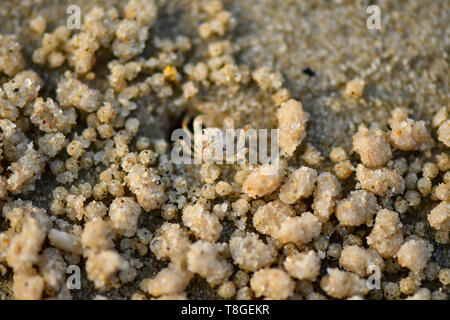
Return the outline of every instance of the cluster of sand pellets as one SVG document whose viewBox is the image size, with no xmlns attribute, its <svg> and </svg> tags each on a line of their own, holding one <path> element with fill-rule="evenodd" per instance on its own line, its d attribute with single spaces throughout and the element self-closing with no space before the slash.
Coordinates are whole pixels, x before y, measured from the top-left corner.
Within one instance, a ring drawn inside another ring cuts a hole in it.
<svg viewBox="0 0 450 320">
<path fill-rule="evenodd" d="M 158 1 L 132 0 L 115 6 L 93 6 L 84 16 L 80 30 L 71 30 L 64 24 L 50 27 L 42 14 L 29 20 L 26 28 L 36 42 L 34 51 L 25 55 L 17 35 L 0 33 L 0 272 L 3 298 L 28 299 L 179 299 L 196 298 L 194 290 L 203 290 L 216 299 L 448 299 L 450 279 L 448 260 L 450 221 L 450 131 L 449 104 L 441 106 L 430 120 L 420 120 L 407 108 L 400 105 L 391 110 L 387 127 L 360 124 L 348 145 L 334 145 L 327 154 L 307 139 L 311 116 L 302 104 L 302 96 L 294 97 L 284 84 L 282 73 L 263 66 L 254 68 L 237 61 L 239 46 L 227 37 L 235 31 L 238 19 L 218 0 L 193 1 L 197 16 L 197 37 L 159 37 L 153 28 L 158 18 Z M 143 108 L 170 119 L 168 129 L 185 128 L 188 132 L 191 121 L 201 121 L 205 127 L 279 129 L 280 164 L 219 164 L 210 161 L 197 165 L 174 164 L 171 158 L 172 143 L 169 130 L 164 138 L 152 135 L 152 124 L 139 113 Z M 363 78 L 349 79 L 341 94 L 351 104 L 363 97 L 367 84 Z M 69 266 L 81 267 L 81 288 L 75 290 L 67 285 Z M 44 77 L 45 70 L 59 70 L 56 80 Z M 368 285 L 379 270 L 379 288 Z M 48 198 L 36 196 L 45 188 Z M 436 258 L 435 252 L 445 255 L 443 259 Z M 151 42 L 151 55 L 145 50 Z"/>
</svg>

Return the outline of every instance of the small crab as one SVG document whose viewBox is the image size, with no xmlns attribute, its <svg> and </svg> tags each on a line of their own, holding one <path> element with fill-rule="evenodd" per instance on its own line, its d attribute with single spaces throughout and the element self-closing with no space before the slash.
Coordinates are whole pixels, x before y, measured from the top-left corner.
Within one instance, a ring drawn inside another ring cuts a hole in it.
<svg viewBox="0 0 450 320">
<path fill-rule="evenodd" d="M 220 164 L 225 163 L 229 164 L 236 163 L 243 160 L 248 150 L 243 143 L 243 145 L 238 144 L 238 153 L 235 152 L 235 139 L 239 130 L 235 130 L 234 121 L 231 117 L 226 117 L 223 121 L 223 129 L 219 128 L 203 128 L 204 118 L 203 114 L 194 118 L 193 123 L 193 132 L 187 127 L 191 117 L 186 117 L 182 123 L 182 127 L 183 133 L 181 138 L 174 143 L 174 148 L 181 146 L 184 153 L 194 160 L 194 164 L 199 164 L 203 161 L 207 163 L 216 163 Z M 230 145 L 227 151 L 227 144 Z M 245 128 L 241 130 L 245 131 Z"/>
</svg>

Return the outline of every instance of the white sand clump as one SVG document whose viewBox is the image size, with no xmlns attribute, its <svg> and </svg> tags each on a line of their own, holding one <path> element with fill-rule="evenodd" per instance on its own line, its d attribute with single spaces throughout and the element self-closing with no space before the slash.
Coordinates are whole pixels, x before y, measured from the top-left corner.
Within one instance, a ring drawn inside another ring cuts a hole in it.
<svg viewBox="0 0 450 320">
<path fill-rule="evenodd" d="M 85 31 L 95 38 L 99 44 L 103 47 L 109 48 L 114 36 L 118 21 L 119 15 L 117 8 L 111 8 L 107 10 L 97 6 L 94 6 L 89 12 L 85 14 L 83 21 L 82 30 Z"/>
<path fill-rule="evenodd" d="M 438 129 L 438 140 L 444 144 L 445 146 L 450 147 L 450 120 L 447 120 L 441 124 Z"/>
<path fill-rule="evenodd" d="M 19 199 L 20 200 L 10 201 L 3 203 L 2 216 L 9 221 L 11 229 L 18 232 L 22 229 L 24 224 L 28 218 L 32 218 L 36 220 L 43 231 L 46 231 L 51 228 L 53 223 L 48 215 L 45 210 L 36 206 L 30 201 L 26 201 Z"/>
<path fill-rule="evenodd" d="M 301 143 L 306 136 L 306 128 L 308 117 L 304 111 L 301 102 L 291 99 L 281 105 L 281 106 L 277 111 L 277 115 L 279 131 L 279 146 L 282 154 L 288 157 L 291 157 L 296 149 Z"/>
<path fill-rule="evenodd" d="M 70 72 L 66 72 L 64 76 L 58 83 L 57 90 L 56 89 L 57 96 L 57 100 L 62 107 L 74 107 L 82 111 L 89 112 L 95 111 L 99 108 L 101 99 L 101 94 L 98 90 L 89 88 L 89 86 L 76 79 Z"/>
<path fill-rule="evenodd" d="M 305 280 L 314 281 L 319 274 L 321 265 L 321 260 L 318 254 L 315 251 L 311 250 L 310 251 L 294 254 L 287 256 L 284 262 L 284 266 L 291 276 L 300 280 Z"/>
<path fill-rule="evenodd" d="M 302 198 L 307 198 L 312 195 L 315 189 L 315 185 L 317 180 L 317 171 L 313 169 L 304 166 L 294 171 L 287 180 L 281 187 L 279 196 L 281 201 L 287 204 L 291 204 Z"/>
<path fill-rule="evenodd" d="M 182 216 L 183 223 L 200 239 L 214 242 L 219 238 L 223 228 L 218 218 L 214 215 L 205 210 L 201 204 L 196 204 L 194 205 L 188 205 L 184 208 Z"/>
<path fill-rule="evenodd" d="M 63 53 L 65 45 L 70 37 L 71 31 L 65 26 L 58 26 L 53 32 L 49 33 L 44 33 L 41 43 L 41 47 L 37 48 L 34 52 L 32 58 L 33 62 L 37 64 L 44 65 L 46 62 L 52 68 L 60 67 L 64 63 L 66 59 Z"/>
<path fill-rule="evenodd" d="M 167 197 L 166 193 L 164 191 L 164 185 L 159 176 L 152 170 L 147 168 L 142 165 L 136 164 L 130 170 L 125 178 L 125 180 L 130 189 L 136 196 L 138 202 L 144 211 L 150 211 L 156 209 L 161 208 L 166 201 Z"/>
<path fill-rule="evenodd" d="M 188 250 L 191 243 L 188 237 L 186 232 L 179 224 L 175 224 L 166 222 L 157 230 L 155 236 L 152 240 L 150 246 L 153 253 L 158 259 L 162 259 L 169 258 L 173 263 L 185 264 L 186 260 L 186 255 Z"/>
<path fill-rule="evenodd" d="M 193 275 L 193 273 L 181 268 L 177 264 L 170 263 L 167 267 L 158 272 L 154 278 L 149 278 L 143 279 L 140 285 L 142 290 L 146 292 L 155 297 L 167 295 L 181 294 L 185 289 L 189 283 Z"/>
<path fill-rule="evenodd" d="M 369 290 L 367 285 L 366 280 L 362 279 L 357 275 L 353 273 L 340 270 L 336 268 L 328 268 L 327 271 L 328 274 L 323 277 L 320 282 L 320 286 L 326 293 L 334 298 L 342 299 L 351 297 L 356 295 L 363 296 L 368 293 Z"/>
<path fill-rule="evenodd" d="M 396 108 L 392 113 L 389 123 L 391 130 L 390 136 L 391 142 L 395 148 L 403 151 L 418 150 L 424 150 L 432 148 L 435 144 L 433 139 L 427 130 L 424 121 L 415 121 L 409 118 L 406 109 Z"/>
<path fill-rule="evenodd" d="M 437 206 L 430 211 L 427 218 L 432 228 L 442 231 L 447 231 L 447 233 L 450 229 L 450 202 L 448 201 L 441 201 Z"/>
<path fill-rule="evenodd" d="M 391 148 L 389 142 L 388 135 L 382 131 L 378 129 L 374 129 L 370 130 L 364 127 L 360 127 L 357 133 L 353 137 L 353 149 L 358 153 L 360 157 L 362 162 L 365 166 L 375 168 L 384 166 L 392 157 L 392 153 Z"/>
<path fill-rule="evenodd" d="M 338 202 L 335 214 L 341 225 L 346 226 L 359 226 L 363 224 L 372 225 L 373 215 L 377 212 L 379 208 L 376 197 L 369 191 L 361 190 L 356 191 L 352 191 L 348 197 Z"/>
<path fill-rule="evenodd" d="M 141 209 L 138 203 L 133 198 L 129 197 L 118 197 L 113 200 L 110 206 L 109 211 L 109 215 L 111 219 L 112 225 L 119 233 L 124 236 L 129 237 L 133 236 L 136 232 L 138 223 L 138 219 L 141 213 Z"/>
<path fill-rule="evenodd" d="M 31 142 L 26 136 L 21 128 L 17 126 L 14 122 L 6 119 L 0 119 L 0 127 L 2 130 L 3 157 L 12 162 L 16 161 L 26 153 L 24 152 L 28 149 Z M 19 175 L 19 173 L 16 174 Z"/>
<path fill-rule="evenodd" d="M 19 116 L 19 109 L 15 106 L 7 99 L 6 95 L 0 86 L 0 119 L 4 119 L 9 120 L 13 122 L 15 122 Z"/>
<path fill-rule="evenodd" d="M 204 22 L 198 27 L 198 31 L 201 38 L 206 40 L 214 35 L 221 36 L 225 35 L 226 32 L 232 28 L 235 23 L 229 11 L 223 9 L 223 4 L 219 1 L 206 1 L 200 8 L 208 15 L 208 20 Z"/>
<path fill-rule="evenodd" d="M 39 253 L 46 236 L 46 233 L 39 224 L 37 220 L 31 217 L 27 217 L 22 227 L 22 229 L 13 239 L 6 252 L 6 260 L 9 266 L 14 269 L 15 272 L 20 273 L 26 272 L 32 269 L 34 264 L 38 263 L 39 257 Z"/>
<path fill-rule="evenodd" d="M 30 20 L 29 23 L 30 30 L 38 35 L 42 35 L 45 31 L 47 27 L 47 22 L 46 18 L 40 15 Z"/>
<path fill-rule="evenodd" d="M 182 88 L 184 96 L 188 99 L 190 99 L 194 97 L 198 94 L 199 91 L 195 85 L 194 82 L 190 81 L 188 81 L 182 85 Z"/>
<path fill-rule="evenodd" d="M 49 133 L 42 135 L 44 136 L 39 137 L 38 142 L 39 152 L 49 157 L 49 158 L 53 158 L 65 147 L 67 143 L 67 138 L 60 132 L 55 133 Z"/>
<path fill-rule="evenodd" d="M 376 195 L 383 196 L 391 196 L 401 194 L 405 191 L 405 183 L 403 177 L 398 174 L 390 169 L 386 168 L 371 169 L 359 164 L 356 169 L 356 177 L 360 184 L 362 188 L 368 190 Z"/>
<path fill-rule="evenodd" d="M 403 242 L 402 225 L 398 213 L 385 209 L 381 209 L 377 214 L 374 226 L 371 232 L 366 239 L 369 246 L 374 249 L 384 258 L 389 258 L 395 255 Z"/>
<path fill-rule="evenodd" d="M 128 267 L 128 262 L 121 257 L 116 251 L 112 250 L 105 250 L 96 254 L 89 256 L 86 263 L 86 268 L 88 279 L 92 281 L 97 289 L 105 289 L 112 281 L 116 282 L 115 276 L 118 271 L 122 270 L 126 270 Z"/>
<path fill-rule="evenodd" d="M 234 263 L 238 264 L 241 269 L 253 272 L 258 270 L 258 269 L 270 266 L 275 260 L 277 253 L 274 247 L 269 244 L 265 244 L 255 233 L 248 233 L 245 235 L 236 235 L 232 236 L 229 242 L 229 247 Z"/>
<path fill-rule="evenodd" d="M 83 251 L 83 256 L 88 256 L 114 247 L 113 239 L 114 237 L 111 227 L 104 221 L 99 219 L 95 219 L 86 223 L 81 236 L 81 240 Z"/>
<path fill-rule="evenodd" d="M 112 44 L 112 48 L 114 55 L 123 61 L 127 61 L 142 53 L 145 47 L 145 43 L 149 36 L 149 29 L 157 19 L 157 7 L 152 1 L 132 0 L 124 7 L 125 18 L 118 23 L 117 29 L 115 35 L 116 37 Z"/>
<path fill-rule="evenodd" d="M 375 250 L 371 249 L 367 249 L 353 245 L 344 247 L 341 253 L 339 260 L 339 265 L 347 271 L 353 272 L 362 277 L 365 277 L 373 271 L 372 268 L 377 267 L 382 271 L 384 267 L 384 260 Z"/>
<path fill-rule="evenodd" d="M 252 73 L 252 77 L 259 86 L 264 90 L 275 90 L 279 89 L 282 85 L 282 81 L 281 74 L 279 73 L 274 73 L 270 71 L 271 70 L 266 67 L 262 67 L 257 69 Z"/>
<path fill-rule="evenodd" d="M 314 194 L 314 200 L 312 206 L 314 211 L 314 215 L 318 217 L 321 221 L 327 221 L 331 215 L 335 212 L 336 203 L 339 199 L 341 195 L 341 186 L 339 182 L 335 176 L 328 172 L 324 172 L 326 173 L 321 173 L 318 177 L 316 190 Z"/>
<path fill-rule="evenodd" d="M 282 223 L 279 230 L 272 236 L 284 244 L 289 242 L 299 244 L 306 244 L 319 236 L 321 232 L 322 222 L 315 216 L 309 212 L 305 212 L 299 217 L 287 217 Z"/>
<path fill-rule="evenodd" d="M 447 286 L 450 285 L 450 269 L 448 268 L 444 268 L 442 269 L 441 269 L 438 276 L 439 280 L 442 284 Z"/>
<path fill-rule="evenodd" d="M 14 271 L 14 283 L 12 289 L 16 299 L 40 299 L 44 293 L 45 288 L 47 293 L 58 290 L 61 283 L 61 268 L 65 263 L 60 256 L 59 261 L 54 261 L 54 254 L 48 254 L 58 250 L 54 248 L 47 248 L 41 253 L 42 246 L 46 237 L 46 232 L 51 225 L 51 221 L 42 209 L 33 206 L 30 201 L 17 200 L 6 204 L 3 209 L 3 216 L 12 222 L 10 231 L 15 229 L 20 232 L 12 234 L 8 237 L 6 233 L 2 233 L 2 240 L 8 240 L 7 244 L 4 248 L 0 247 L 3 254 L 0 254 L 0 260 L 5 260 Z M 35 266 L 38 266 L 40 275 L 37 272 Z"/>
<path fill-rule="evenodd" d="M 15 76 L 19 72 L 23 70 L 25 66 L 25 61 L 21 52 L 22 48 L 18 42 L 16 36 L 12 35 L 0 35 L 0 71 L 10 76 Z"/>
<path fill-rule="evenodd" d="M 43 278 L 39 275 L 38 275 L 36 271 L 31 271 L 28 273 L 14 273 L 14 282 L 12 290 L 16 299 L 21 300 L 38 300 L 42 298 L 43 293 L 45 284 Z"/>
<path fill-rule="evenodd" d="M 101 47 L 96 38 L 89 33 L 85 32 L 80 32 L 80 33 L 73 35 L 71 39 L 68 41 L 65 49 L 67 53 L 67 59 L 70 66 L 74 68 L 75 72 L 78 74 L 84 74 L 91 70 L 95 62 L 95 52 Z"/>
<path fill-rule="evenodd" d="M 274 235 L 278 233 L 281 226 L 287 217 L 294 217 L 295 213 L 291 207 L 287 205 L 282 202 L 277 200 L 278 201 L 272 201 L 265 205 L 258 208 L 253 217 L 253 224 L 257 230 L 263 234 L 270 235 Z"/>
<path fill-rule="evenodd" d="M 362 97 L 363 95 L 366 84 L 364 80 L 360 78 L 356 78 L 352 80 L 351 80 L 346 83 L 346 86 L 344 92 L 344 96 L 348 98 L 358 99 Z"/>
<path fill-rule="evenodd" d="M 222 252 L 225 250 L 226 246 L 219 244 L 215 244 L 203 240 L 199 240 L 190 246 L 187 256 L 187 267 L 190 272 L 196 273 L 207 280 L 209 284 L 214 285 L 221 284 L 231 276 L 233 272 L 232 265 L 221 256 Z"/>
<path fill-rule="evenodd" d="M 253 224 L 258 231 L 264 234 L 269 235 L 283 243 L 291 242 L 301 244 L 305 244 L 309 242 L 320 234 L 322 223 L 312 214 L 308 212 L 303 213 L 301 216 L 295 216 L 295 212 L 289 206 L 278 200 L 276 200 L 258 208 L 253 217 Z"/>
<path fill-rule="evenodd" d="M 291 278 L 284 270 L 278 269 L 264 268 L 254 273 L 250 281 L 251 289 L 255 292 L 255 296 L 259 297 L 263 296 L 268 299 L 286 299 L 293 294 L 295 283 Z"/>
<path fill-rule="evenodd" d="M 405 299 L 406 300 L 430 300 L 431 298 L 431 293 L 429 289 L 425 288 L 420 288 L 415 294 Z"/>
<path fill-rule="evenodd" d="M 38 152 L 33 148 L 33 143 L 30 143 L 27 148 L 23 156 L 19 158 L 16 162 L 11 163 L 11 164 L 8 168 L 12 173 L 7 180 L 9 192 L 10 191 L 15 194 L 24 193 L 30 192 L 35 190 L 35 182 L 40 178 L 43 171 L 44 171 L 46 158 Z"/>
<path fill-rule="evenodd" d="M 40 90 L 43 86 L 44 82 L 39 76 L 38 74 L 33 71 L 26 70 L 19 73 L 10 81 L 4 84 L 3 88 L 10 102 L 17 107 L 22 108 L 32 101 L 37 98 Z"/>
<path fill-rule="evenodd" d="M 120 92 L 127 87 L 127 82 L 135 79 L 137 75 L 141 72 L 142 67 L 142 63 L 132 61 L 125 64 L 121 64 L 118 60 L 114 60 L 108 63 L 108 67 L 112 73 L 108 76 L 109 84 L 113 87 L 115 91 Z"/>
<path fill-rule="evenodd" d="M 79 221 L 83 219 L 85 212 L 84 203 L 86 199 L 87 198 L 80 194 L 78 195 L 69 194 L 66 198 L 66 213 L 69 218 L 73 221 Z"/>
<path fill-rule="evenodd" d="M 419 272 L 423 270 L 431 256 L 433 248 L 429 243 L 422 239 L 416 240 L 415 239 L 404 242 L 396 254 L 398 261 L 401 266 L 406 267 L 415 272 Z"/>
<path fill-rule="evenodd" d="M 242 191 L 251 197 L 255 198 L 264 196 L 270 194 L 279 188 L 283 178 L 282 170 L 278 166 L 266 164 L 255 167 L 252 171 L 246 178 L 242 186 Z"/>
<path fill-rule="evenodd" d="M 448 183 L 441 183 L 433 187 L 431 191 L 431 197 L 433 200 L 450 201 L 450 182 L 446 182 Z"/>
<path fill-rule="evenodd" d="M 61 108 L 50 98 L 45 100 L 41 98 L 37 98 L 34 102 L 33 109 L 30 119 L 41 131 L 46 132 L 60 132 L 65 133 L 69 132 L 76 123 L 77 115 L 74 108 Z"/>
<path fill-rule="evenodd" d="M 92 221 L 92 220 L 101 218 L 107 214 L 108 208 L 105 204 L 99 201 L 94 200 L 90 202 L 84 207 L 84 217 L 86 221 Z"/>
<path fill-rule="evenodd" d="M 226 281 L 219 286 L 217 292 L 220 297 L 224 299 L 230 299 L 234 297 L 236 293 L 236 288 L 233 282 L 229 281 Z"/>
</svg>

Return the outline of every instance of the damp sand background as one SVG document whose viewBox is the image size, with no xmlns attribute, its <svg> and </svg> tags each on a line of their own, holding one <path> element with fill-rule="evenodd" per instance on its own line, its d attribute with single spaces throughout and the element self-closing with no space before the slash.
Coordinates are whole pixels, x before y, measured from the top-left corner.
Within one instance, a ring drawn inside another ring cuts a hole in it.
<svg viewBox="0 0 450 320">
<path fill-rule="evenodd" d="M 382 30 L 369 30 L 366 25 L 367 15 L 366 8 L 374 2 L 346 0 L 338 1 L 282 1 L 246 0 L 242 1 L 224 1 L 224 7 L 233 13 L 237 26 L 225 37 L 240 48 L 235 55 L 238 64 L 245 64 L 252 68 L 266 66 L 273 71 L 279 71 L 284 79 L 283 85 L 289 89 L 293 97 L 299 99 L 310 116 L 306 141 L 312 144 L 325 155 L 335 146 L 346 146 L 351 149 L 351 139 L 361 122 L 369 126 L 375 122 L 385 131 L 391 109 L 401 106 L 408 108 L 414 119 L 430 120 L 437 110 L 449 104 L 449 76 L 448 69 L 450 46 L 450 2 L 445 0 L 427 1 L 375 1 L 381 8 Z M 101 1 L 1 0 L 0 5 L 0 34 L 16 34 L 27 62 L 45 81 L 45 92 L 40 95 L 52 97 L 58 80 L 65 68 L 51 69 L 33 64 L 31 60 L 32 53 L 39 45 L 39 39 L 29 34 L 27 24 L 30 19 L 38 15 L 47 17 L 47 31 L 65 23 L 67 5 L 78 4 L 85 13 L 95 4 L 106 8 L 115 5 L 121 6 L 121 1 Z M 159 1 L 158 19 L 150 34 L 168 38 L 180 34 L 188 36 L 194 44 L 198 36 L 198 17 L 190 9 L 190 1 Z M 179 115 L 172 116 L 163 111 L 170 106 L 158 105 L 159 112 L 150 112 L 145 106 L 149 101 L 140 99 L 136 113 L 141 121 L 140 132 L 145 132 L 148 136 L 167 138 L 170 131 L 180 126 Z M 166 264 L 149 256 L 135 281 L 104 293 L 110 299 L 129 299 L 139 286 L 140 279 L 154 275 Z M 37 183 L 36 193 L 21 198 L 33 199 L 35 204 L 48 210 L 50 202 L 49 192 L 55 185 L 51 176 L 45 176 Z M 195 277 L 187 290 L 189 298 L 217 298 L 216 292 L 202 279 Z M 366 83 L 363 99 L 349 100 L 342 95 L 346 83 L 355 78 L 364 78 Z M 72 292 L 75 299 L 88 299 L 94 296 L 93 286 L 83 274 L 82 291 Z M 94 69 L 97 74 L 95 87 L 102 88 L 106 82 L 107 68 L 102 65 L 101 52 Z M 0 298 L 7 299 L 11 296 L 12 274 L 10 270 L 0 282 Z M 433 254 L 440 267 L 449 267 L 448 246 L 438 246 Z M 404 156 L 410 161 L 422 156 L 420 152 L 409 152 Z M 151 216 L 146 223 L 160 225 L 163 219 Z M 323 171 L 333 165 L 327 160 L 322 163 Z M 151 48 L 147 48 L 144 55 L 151 56 Z M 427 203 L 422 203 L 418 209 L 429 207 Z M 7 80 L 0 75 L 0 85 Z M 1 221 L 0 228 L 4 228 L 5 221 Z"/>
</svg>

